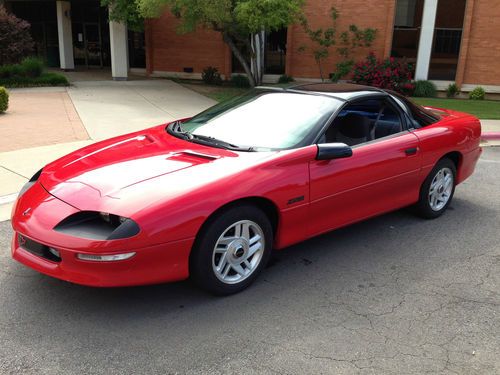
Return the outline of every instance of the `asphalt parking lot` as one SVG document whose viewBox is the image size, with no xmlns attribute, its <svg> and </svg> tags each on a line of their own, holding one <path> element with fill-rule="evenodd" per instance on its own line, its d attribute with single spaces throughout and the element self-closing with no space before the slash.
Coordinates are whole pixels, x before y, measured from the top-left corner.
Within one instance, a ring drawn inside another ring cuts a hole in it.
<svg viewBox="0 0 500 375">
<path fill-rule="evenodd" d="M 152 374 L 186 373 L 381 374 L 499 374 L 500 367 L 500 148 L 485 149 L 474 176 L 458 188 L 450 210 L 441 218 L 433 221 L 421 220 L 402 210 L 336 231 L 280 252 L 255 285 L 243 293 L 228 298 L 216 298 L 199 291 L 186 282 L 167 285 L 117 289 L 97 289 L 78 286 L 45 277 L 10 260 L 10 222 L 0 223 L 0 374 Z"/>
</svg>

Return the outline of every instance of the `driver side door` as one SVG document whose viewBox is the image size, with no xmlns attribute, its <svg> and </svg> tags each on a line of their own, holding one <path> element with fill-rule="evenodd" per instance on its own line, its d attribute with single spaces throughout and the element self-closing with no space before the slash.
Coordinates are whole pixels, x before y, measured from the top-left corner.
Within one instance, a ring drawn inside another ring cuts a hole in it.
<svg viewBox="0 0 500 375">
<path fill-rule="evenodd" d="M 360 143 L 351 144 L 353 153 L 350 158 L 329 160 L 315 160 L 310 162 L 310 222 L 309 230 L 311 237 L 364 219 L 409 205 L 417 201 L 419 193 L 419 174 L 421 166 L 421 158 L 418 138 L 406 129 L 404 117 L 392 102 L 386 98 L 376 100 L 376 107 L 372 98 L 365 105 L 361 102 L 347 105 L 339 116 L 355 113 L 354 119 L 364 116 L 364 123 L 370 124 L 366 139 L 360 137 L 353 141 Z M 338 129 L 328 129 L 326 133 L 333 134 L 344 142 L 346 138 L 339 135 Z M 338 126 L 337 118 L 330 127 Z M 340 141 L 337 139 L 329 139 L 324 142 Z M 351 124 L 353 129 L 357 127 L 356 122 Z M 379 126 L 375 127 L 377 119 Z"/>
</svg>

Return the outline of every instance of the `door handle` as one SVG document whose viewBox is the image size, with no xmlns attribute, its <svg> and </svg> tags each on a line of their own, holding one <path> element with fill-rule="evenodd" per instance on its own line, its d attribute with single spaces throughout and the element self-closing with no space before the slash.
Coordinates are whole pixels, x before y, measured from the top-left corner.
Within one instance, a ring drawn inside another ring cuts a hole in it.
<svg viewBox="0 0 500 375">
<path fill-rule="evenodd" d="M 410 148 L 405 150 L 405 154 L 408 156 L 415 155 L 417 153 L 418 149 L 419 148 Z"/>
</svg>

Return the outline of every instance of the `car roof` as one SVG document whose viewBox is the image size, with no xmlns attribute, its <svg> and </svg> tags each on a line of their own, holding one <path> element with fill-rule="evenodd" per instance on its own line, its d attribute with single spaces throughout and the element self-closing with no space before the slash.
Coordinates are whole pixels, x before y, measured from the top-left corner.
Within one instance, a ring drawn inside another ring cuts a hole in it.
<svg viewBox="0 0 500 375">
<path fill-rule="evenodd" d="M 305 83 L 297 85 L 293 84 L 279 89 L 277 90 L 292 91 L 297 91 L 307 93 L 330 96 L 345 101 L 350 101 L 364 97 L 377 95 L 386 96 L 389 94 L 381 89 L 369 86 L 344 83 Z M 259 87 L 265 89 L 277 89 L 274 87 Z"/>
</svg>

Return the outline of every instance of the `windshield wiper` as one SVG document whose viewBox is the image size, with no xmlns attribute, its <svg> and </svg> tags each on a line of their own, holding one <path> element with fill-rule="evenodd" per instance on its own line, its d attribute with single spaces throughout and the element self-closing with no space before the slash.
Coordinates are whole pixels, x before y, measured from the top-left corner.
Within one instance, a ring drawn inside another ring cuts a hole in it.
<svg viewBox="0 0 500 375">
<path fill-rule="evenodd" d="M 183 131 L 181 124 L 181 121 L 176 121 L 169 125 L 170 130 L 181 137 L 182 138 L 186 140 L 190 140 L 193 138 L 192 134 L 187 132 Z"/>
<path fill-rule="evenodd" d="M 222 140 L 209 136 L 207 136 L 195 134 L 190 133 L 191 139 L 192 140 L 196 140 L 213 145 L 217 147 L 231 150 L 236 151 L 243 151 L 250 152 L 254 151 L 253 147 L 246 148 L 238 146 Z"/>
<path fill-rule="evenodd" d="M 236 151 L 241 151 L 252 152 L 256 150 L 252 147 L 246 148 L 242 147 L 220 140 L 213 137 L 195 134 L 187 132 L 183 130 L 180 121 L 176 121 L 168 126 L 168 130 L 183 139 L 188 141 L 216 147 Z"/>
</svg>

